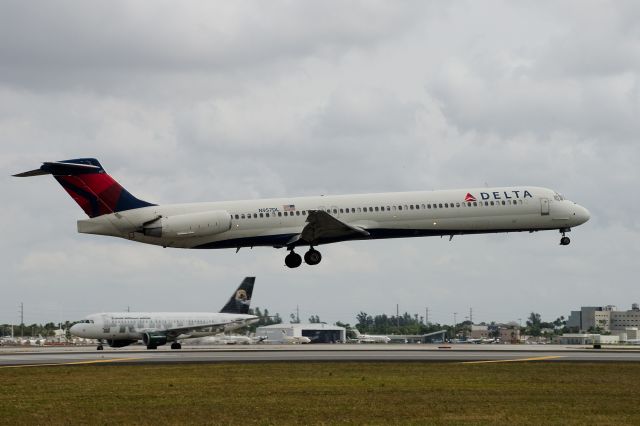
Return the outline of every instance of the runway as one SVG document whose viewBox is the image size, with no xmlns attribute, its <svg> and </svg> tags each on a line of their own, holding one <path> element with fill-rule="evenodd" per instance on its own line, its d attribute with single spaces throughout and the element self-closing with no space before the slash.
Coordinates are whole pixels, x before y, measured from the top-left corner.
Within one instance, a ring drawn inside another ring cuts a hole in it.
<svg viewBox="0 0 640 426">
<path fill-rule="evenodd" d="M 569 361 L 592 362 L 640 362 L 640 348 L 609 348 L 597 350 L 586 347 L 503 345 L 453 345 L 446 347 L 431 345 L 406 345 L 264 345 L 242 346 L 187 346 L 181 350 L 173 350 L 166 348 L 151 350 L 138 346 L 120 349 L 108 349 L 99 352 L 93 347 L 44 347 L 40 348 L 4 347 L 0 349 L 0 369 L 5 368 L 46 366 L 99 365 L 126 365 L 237 362 L 343 362 L 347 361 L 364 362 L 400 361 L 427 362 L 456 362 L 472 364 L 507 362 L 558 362 Z"/>
</svg>

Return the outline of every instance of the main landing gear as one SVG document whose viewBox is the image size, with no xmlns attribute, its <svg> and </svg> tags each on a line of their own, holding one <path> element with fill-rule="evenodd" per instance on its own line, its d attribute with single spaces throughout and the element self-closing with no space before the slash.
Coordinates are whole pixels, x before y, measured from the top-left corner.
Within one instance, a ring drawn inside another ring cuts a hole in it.
<svg viewBox="0 0 640 426">
<path fill-rule="evenodd" d="M 565 233 L 570 231 L 570 229 L 560 229 L 560 234 L 561 232 L 562 236 L 560 240 L 560 245 L 565 246 L 570 244 L 570 238 L 565 235 Z"/>
<path fill-rule="evenodd" d="M 177 342 L 175 342 L 171 344 L 171 348 L 172 350 L 176 350 L 181 349 L 181 344 Z"/>
<path fill-rule="evenodd" d="M 304 261 L 309 265 L 316 265 L 320 263 L 322 257 L 320 252 L 311 247 L 304 255 Z M 289 254 L 285 258 L 285 263 L 287 267 L 291 268 L 295 268 L 299 267 L 302 263 L 302 258 L 299 254 L 295 253 L 293 249 L 291 249 Z"/>
<path fill-rule="evenodd" d="M 98 343 L 97 350 L 102 350 L 104 349 L 102 340 L 99 340 Z"/>
</svg>

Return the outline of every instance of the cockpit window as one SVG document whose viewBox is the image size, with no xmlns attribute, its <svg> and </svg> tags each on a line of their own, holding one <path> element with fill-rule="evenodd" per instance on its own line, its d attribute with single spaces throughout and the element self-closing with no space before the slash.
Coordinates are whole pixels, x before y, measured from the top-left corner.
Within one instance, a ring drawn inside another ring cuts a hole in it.
<svg viewBox="0 0 640 426">
<path fill-rule="evenodd" d="M 557 201 L 563 201 L 564 199 L 563 195 L 558 193 L 555 193 L 554 195 L 554 199 Z"/>
</svg>

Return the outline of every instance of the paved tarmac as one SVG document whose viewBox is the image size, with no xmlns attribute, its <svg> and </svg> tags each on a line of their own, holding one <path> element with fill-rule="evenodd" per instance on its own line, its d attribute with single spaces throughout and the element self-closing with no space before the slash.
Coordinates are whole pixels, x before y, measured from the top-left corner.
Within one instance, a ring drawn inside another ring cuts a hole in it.
<svg viewBox="0 0 640 426">
<path fill-rule="evenodd" d="M 172 350 L 166 347 L 155 350 L 147 350 L 142 345 L 117 349 L 107 348 L 103 351 L 98 351 L 93 347 L 0 347 L 0 369 L 33 366 L 62 366 L 92 364 L 105 365 L 160 364 L 232 362 L 265 362 L 354 361 L 358 362 L 401 361 L 480 363 L 515 362 L 554 362 L 571 361 L 594 362 L 640 362 L 640 347 L 606 348 L 598 350 L 588 347 L 573 347 L 554 345 L 409 345 L 315 345 L 308 345 L 195 346 L 183 346 L 183 350 Z"/>
</svg>

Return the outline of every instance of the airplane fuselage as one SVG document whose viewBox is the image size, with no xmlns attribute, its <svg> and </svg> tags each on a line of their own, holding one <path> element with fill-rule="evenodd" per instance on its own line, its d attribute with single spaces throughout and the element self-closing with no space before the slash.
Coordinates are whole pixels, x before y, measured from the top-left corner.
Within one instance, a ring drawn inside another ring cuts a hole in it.
<svg viewBox="0 0 640 426">
<path fill-rule="evenodd" d="M 230 331 L 247 325 L 247 321 L 258 318 L 252 315 L 240 314 L 182 312 L 112 312 L 110 313 L 101 313 L 89 315 L 85 320 L 72 326 L 71 333 L 76 336 L 85 338 L 121 341 L 130 340 L 142 340 L 145 333 L 156 333 L 171 329 L 198 327 L 209 324 L 227 323 L 221 326 L 207 328 L 182 334 L 167 339 L 170 341 L 214 335 L 224 331 Z"/>
<path fill-rule="evenodd" d="M 520 187 L 509 187 L 430 191 L 288 198 L 148 206 L 78 221 L 78 232 L 113 236 L 166 247 L 189 248 L 234 248 L 260 246 L 285 247 L 309 244 L 302 240 L 292 241 L 302 230 L 310 211 L 323 211 L 343 222 L 364 232 L 351 235 L 325 236 L 315 241 L 313 245 L 349 240 L 433 236 L 545 230 L 568 230 L 587 221 L 590 215 L 585 208 L 571 201 L 566 200 L 550 188 Z"/>
</svg>

